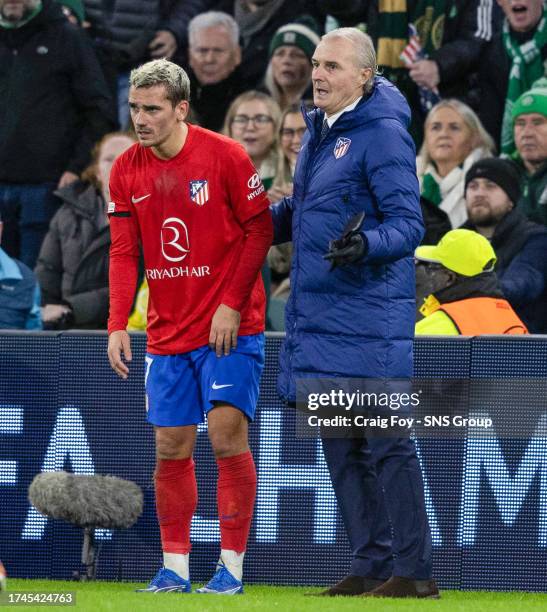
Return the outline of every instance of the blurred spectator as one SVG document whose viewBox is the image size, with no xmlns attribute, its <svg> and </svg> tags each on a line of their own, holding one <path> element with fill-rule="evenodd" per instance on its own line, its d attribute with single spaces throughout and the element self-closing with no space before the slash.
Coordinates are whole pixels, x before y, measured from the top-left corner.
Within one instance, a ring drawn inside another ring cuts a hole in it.
<svg viewBox="0 0 547 612">
<path fill-rule="evenodd" d="M 105 205 L 109 200 L 109 177 L 114 160 L 134 143 L 134 137 L 124 133 L 112 133 L 105 136 L 95 148 L 93 162 L 83 175 L 83 179 L 55 192 L 63 200 L 63 204 L 52 220 L 51 225 L 40 252 L 36 272 L 42 291 L 42 315 L 44 326 L 50 329 L 75 327 L 80 328 L 106 328 L 108 313 L 108 264 L 110 237 Z"/>
<path fill-rule="evenodd" d="M 302 145 L 302 140 L 307 128 L 302 112 L 300 104 L 292 104 L 282 112 L 280 122 L 278 145 L 278 163 L 275 180 L 268 194 L 272 203 L 277 201 L 283 197 L 292 194 L 292 186 L 295 167 L 298 155 Z M 307 110 L 311 103 L 304 106 Z"/>
<path fill-rule="evenodd" d="M 311 84 L 311 58 L 320 39 L 316 32 L 312 28 L 313 20 L 304 21 L 297 23 L 286 24 L 277 30 L 270 44 L 270 60 L 266 72 L 264 83 L 265 88 L 280 106 L 282 110 L 293 104 L 301 102 L 302 97 L 312 97 Z"/>
<path fill-rule="evenodd" d="M 466 201 L 468 220 L 464 226 L 481 234 L 490 241 L 497 255 L 496 271 L 503 293 L 531 333 L 547 333 L 547 228 L 529 221 L 515 205 L 520 198 L 520 177 L 517 169 L 512 162 L 496 158 L 480 160 L 472 166 L 466 176 Z"/>
<path fill-rule="evenodd" d="M 150 59 L 163 58 L 172 59 L 179 49 L 186 51 L 188 24 L 192 17 L 206 10 L 210 4 L 210 0 L 137 0 L 127 1 L 107 0 L 84 0 L 87 19 L 90 24 L 89 32 L 91 36 L 113 98 L 116 102 L 118 121 L 122 129 L 128 127 L 129 121 L 128 96 L 129 84 L 129 70 Z"/>
<path fill-rule="evenodd" d="M 436 246 L 421 246 L 416 249 L 415 256 L 417 260 L 417 278 L 422 277 L 427 279 L 430 291 L 420 309 L 423 319 L 417 322 L 415 331 L 416 335 L 459 335 L 472 336 L 484 334 L 526 334 L 527 330 L 524 324 L 519 318 L 501 292 L 494 268 L 496 256 L 492 247 L 485 237 L 475 232 L 463 229 L 449 231 Z"/>
<path fill-rule="evenodd" d="M 249 89 L 256 88 L 263 80 L 269 59 L 269 48 L 271 39 L 279 28 L 285 24 L 291 23 L 305 15 L 311 16 L 319 25 L 321 33 L 323 31 L 324 15 L 318 8 L 315 0 L 213 0 L 209 8 L 222 11 L 233 15 L 240 28 L 240 35 L 242 46 L 242 57 L 241 72 L 242 78 Z"/>
<path fill-rule="evenodd" d="M 417 162 L 417 170 L 422 197 L 446 212 L 454 229 L 458 227 L 467 219 L 464 194 L 464 181 L 466 172 L 476 160 L 490 156 L 494 155 L 494 144 L 492 139 L 483 127 L 475 113 L 467 105 L 457 100 L 453 99 L 442 101 L 433 107 L 426 119 L 424 141 Z"/>
<path fill-rule="evenodd" d="M 479 115 L 485 127 L 498 143 L 502 154 L 511 155 L 515 149 L 511 111 L 513 105 L 522 93 L 530 89 L 535 81 L 545 74 L 544 62 L 547 58 L 547 23 L 543 0 L 497 0 L 505 15 L 503 30 L 498 32 L 486 48 L 481 58 L 479 75 L 480 95 Z"/>
<path fill-rule="evenodd" d="M 85 21 L 85 11 L 83 3 L 83 0 L 57 0 L 61 7 L 63 13 L 69 22 L 78 27 L 88 27 L 89 23 Z"/>
<path fill-rule="evenodd" d="M 201 126 L 214 131 L 221 131 L 226 111 L 232 101 L 247 88 L 241 77 L 238 67 L 241 62 L 241 49 L 239 45 L 239 29 L 234 19 L 226 13 L 210 11 L 194 17 L 189 24 L 189 67 L 187 71 L 191 84 L 191 105 L 196 120 Z"/>
<path fill-rule="evenodd" d="M 233 102 L 228 110 L 224 124 L 223 133 L 242 144 L 256 167 L 266 190 L 272 186 L 275 176 L 277 167 L 277 151 L 276 147 L 277 135 L 281 114 L 278 104 L 267 94 L 257 91 L 249 91 L 238 96 Z"/>
<path fill-rule="evenodd" d="M 480 55 L 485 43 L 492 38 L 493 19 L 492 8 L 494 3 L 490 0 L 448 0 L 444 2 L 408 2 L 368 0 L 318 0 L 318 8 L 338 19 L 342 25 L 366 24 L 366 31 L 373 38 L 382 74 L 394 82 L 404 94 L 410 104 L 412 112 L 412 122 L 410 130 L 417 144 L 421 144 L 423 122 L 427 111 L 422 108 L 418 87 L 423 87 L 430 91 L 438 91 L 442 98 L 453 97 L 468 101 L 473 97 L 474 73 L 478 73 Z M 415 26 L 424 58 L 419 55 L 408 70 L 400 56 L 409 41 L 409 25 Z"/>
<path fill-rule="evenodd" d="M 292 104 L 282 113 L 279 132 L 278 155 L 278 165 L 275 179 L 273 185 L 268 193 L 271 203 L 276 202 L 286 196 L 292 195 L 293 187 L 293 177 L 297 158 L 302 145 L 302 140 L 307 128 L 299 104 Z M 286 243 L 270 247 L 267 260 L 272 272 L 272 298 L 279 298 L 286 301 L 290 290 L 289 276 L 292 254 L 292 243 Z"/>
<path fill-rule="evenodd" d="M 92 144 L 111 128 L 109 96 L 101 71 L 85 33 L 71 25 L 63 14 L 60 5 L 52 0 L 0 0 L 0 117 L 0 209 L 6 228 L 5 250 L 12 256 L 18 257 L 29 267 L 33 267 L 50 220 L 60 203 L 52 194 L 53 190 L 73 182 L 88 163 Z"/>
<path fill-rule="evenodd" d="M 42 325 L 40 309 L 40 290 L 33 272 L 23 263 L 11 257 L 0 247 L 0 329 L 17 329 L 38 330 L 42 329 Z M 0 216 L 0 245 L 2 241 L 3 224 Z"/>
<path fill-rule="evenodd" d="M 536 87 L 522 95 L 513 107 L 512 114 L 514 122 L 514 135 L 516 148 L 523 165 L 523 173 L 525 177 L 525 185 L 522 196 L 519 202 L 519 207 L 525 215 L 535 222 L 547 225 L 547 79 L 541 79 Z"/>
</svg>

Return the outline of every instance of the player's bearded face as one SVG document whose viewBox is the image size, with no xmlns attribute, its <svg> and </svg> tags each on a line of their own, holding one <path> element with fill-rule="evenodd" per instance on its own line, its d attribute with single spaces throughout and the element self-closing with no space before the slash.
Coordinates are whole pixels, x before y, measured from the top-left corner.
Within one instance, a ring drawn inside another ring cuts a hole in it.
<svg viewBox="0 0 547 612">
<path fill-rule="evenodd" d="M 139 143 L 146 147 L 156 147 L 166 142 L 180 123 L 186 117 L 187 103 L 181 103 L 173 108 L 171 101 L 167 99 L 165 86 L 161 85 L 155 85 L 151 87 L 130 88 L 129 97 L 129 103 L 131 116 Z"/>
</svg>

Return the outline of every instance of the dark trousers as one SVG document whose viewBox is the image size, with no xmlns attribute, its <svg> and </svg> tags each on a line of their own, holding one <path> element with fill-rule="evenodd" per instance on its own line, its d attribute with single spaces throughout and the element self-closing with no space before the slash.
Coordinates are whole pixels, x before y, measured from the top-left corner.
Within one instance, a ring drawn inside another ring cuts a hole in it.
<svg viewBox="0 0 547 612">
<path fill-rule="evenodd" d="M 2 242 L 2 248 L 11 256 L 20 260 L 30 268 L 34 269 L 43 239 L 48 231 L 50 220 L 62 202 L 52 193 L 56 186 L 54 183 L 31 184 L 14 184 L 0 183 L 0 216 L 3 223 Z"/>
<path fill-rule="evenodd" d="M 392 575 L 417 579 L 427 579 L 431 577 L 431 536 L 425 506 L 422 475 L 414 443 L 411 439 L 399 438 L 342 439 L 324 438 L 322 442 L 324 454 L 352 551 L 351 574 L 386 580 Z"/>
</svg>

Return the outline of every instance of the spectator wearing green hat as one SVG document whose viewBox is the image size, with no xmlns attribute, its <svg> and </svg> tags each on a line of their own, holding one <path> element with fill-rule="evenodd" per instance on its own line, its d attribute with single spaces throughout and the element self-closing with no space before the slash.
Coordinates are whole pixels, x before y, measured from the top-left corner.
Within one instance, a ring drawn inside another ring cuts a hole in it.
<svg viewBox="0 0 547 612">
<path fill-rule="evenodd" d="M 267 91 L 278 103 L 283 110 L 307 97 L 311 98 L 311 58 L 320 39 L 314 22 L 311 18 L 301 23 L 290 23 L 278 28 L 270 43 L 270 60 L 266 72 L 264 83 L 264 87 Z"/>
<path fill-rule="evenodd" d="M 428 277 L 430 294 L 426 297 L 420 311 L 424 318 L 417 322 L 415 331 L 416 335 L 461 335 L 472 336 L 486 334 L 525 334 L 529 332 L 502 294 L 494 269 L 497 259 L 496 255 L 489 241 L 482 235 L 466 229 L 458 229 L 448 232 L 436 246 L 421 246 L 416 249 L 415 256 L 417 263 L 417 277 Z"/>
<path fill-rule="evenodd" d="M 514 139 L 518 153 L 524 167 L 526 177 L 523 193 L 519 203 L 519 209 L 531 220 L 547 226 L 547 79 L 543 78 L 535 83 L 533 88 L 519 97 L 512 110 L 512 116 L 514 123 Z"/>
</svg>

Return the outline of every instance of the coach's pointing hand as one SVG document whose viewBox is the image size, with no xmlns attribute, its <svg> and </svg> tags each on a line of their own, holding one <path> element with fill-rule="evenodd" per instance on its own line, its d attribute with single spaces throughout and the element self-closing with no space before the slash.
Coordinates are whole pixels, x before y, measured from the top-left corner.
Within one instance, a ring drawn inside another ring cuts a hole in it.
<svg viewBox="0 0 547 612">
<path fill-rule="evenodd" d="M 230 352 L 231 348 L 236 348 L 237 344 L 237 336 L 241 318 L 239 312 L 221 303 L 213 316 L 209 340 L 209 347 L 216 352 L 217 357 L 221 357 L 223 353 L 227 356 Z"/>
<path fill-rule="evenodd" d="M 109 336 L 108 345 L 108 357 L 112 368 L 122 379 L 127 379 L 129 372 L 128 366 L 122 361 L 122 355 L 125 361 L 130 362 L 132 359 L 132 355 L 130 345 L 130 338 L 128 333 L 124 330 L 113 331 Z"/>
</svg>

